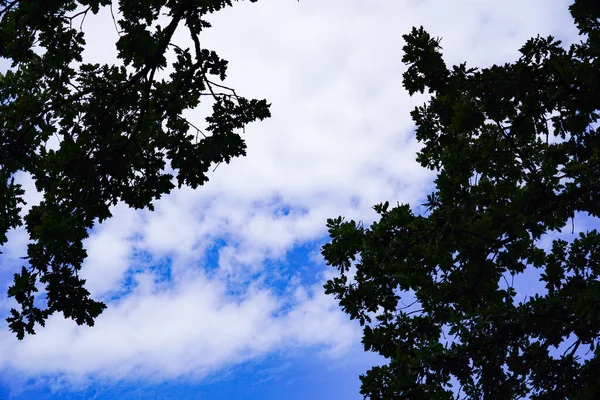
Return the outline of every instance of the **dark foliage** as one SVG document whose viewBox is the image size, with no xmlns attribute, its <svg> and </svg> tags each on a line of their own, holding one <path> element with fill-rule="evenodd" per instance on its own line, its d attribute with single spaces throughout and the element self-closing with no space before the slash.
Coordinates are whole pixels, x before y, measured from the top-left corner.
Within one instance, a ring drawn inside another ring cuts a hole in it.
<svg viewBox="0 0 600 400">
<path fill-rule="evenodd" d="M 266 100 L 248 100 L 214 81 L 225 79 L 227 63 L 214 52 L 202 47 L 199 36 L 209 25 L 205 16 L 233 4 L 228 0 L 118 0 L 118 9 L 113 10 L 111 0 L 0 0 L 0 56 L 13 62 L 11 68 L 0 77 L 0 246 L 7 241 L 6 232 L 24 223 L 30 238 L 25 263 L 8 292 L 20 305 L 8 319 L 10 329 L 20 338 L 33 333 L 36 324 L 42 325 L 51 313 L 60 312 L 79 323 L 91 325 L 106 305 L 92 299 L 78 273 L 86 256 L 82 242 L 94 224 L 111 217 L 110 207 L 121 201 L 136 209 L 152 208 L 152 201 L 170 192 L 175 186 L 188 185 L 194 188 L 205 183 L 210 166 L 245 154 L 245 143 L 237 132 L 250 122 L 270 116 Z M 97 13 L 101 7 L 109 7 L 120 20 L 104 29 L 118 29 L 120 34 L 116 47 L 121 64 L 83 64 L 81 55 L 86 43 L 81 27 L 87 13 Z M 22 221 L 19 215 L 23 191 L 13 178 L 19 170 L 31 173 L 44 200 L 31 209 Z M 213 114 L 207 118 L 208 132 L 190 132 L 190 126 L 181 116 L 183 111 L 197 106 L 204 95 L 213 100 Z M 156 72 L 167 67 L 166 51 L 171 47 L 177 55 L 169 79 L 155 80 Z M 187 29 L 193 43 L 192 48 L 182 48 L 171 41 L 177 27 Z M 59 149 L 49 151 L 45 143 L 54 135 L 61 139 Z M 160 14 L 168 16 L 167 26 L 155 26 Z M 39 286 L 45 287 L 45 294 L 35 296 Z M 169 165 L 176 175 L 166 172 Z"/>
<path fill-rule="evenodd" d="M 597 127 L 600 96 L 600 1 L 576 0 L 569 9 L 584 39 L 566 49 L 552 37 L 531 38 L 520 50 L 521 56 L 516 62 L 484 69 L 468 68 L 465 63 L 448 69 L 441 56 L 439 42 L 420 27 L 405 35 L 404 60 L 408 65 L 403 85 L 411 94 L 428 90 L 433 98 L 412 112 L 418 139 L 424 146 L 416 159 L 425 167 L 437 171 L 436 190 L 427 197 L 426 212 L 419 216 L 407 204 L 390 208 L 388 203 L 374 206 L 381 218 L 368 228 L 340 217 L 327 221 L 332 242 L 323 247 L 323 256 L 341 274 L 325 284 L 326 292 L 335 296 L 345 311 L 364 326 L 364 348 L 388 358 L 388 364 L 370 369 L 362 378 L 362 395 L 372 399 L 600 399 L 600 233 L 589 230 L 571 241 L 554 240 L 549 251 L 540 248 L 540 237 L 569 225 L 576 213 L 593 218 L 600 218 L 600 134 Z M 518 279 L 526 268 L 538 269 L 546 292 L 518 301 L 510 277 Z M 399 298 L 413 292 L 416 302 L 406 309 Z M 561 352 L 549 352 L 562 343 Z"/>
</svg>

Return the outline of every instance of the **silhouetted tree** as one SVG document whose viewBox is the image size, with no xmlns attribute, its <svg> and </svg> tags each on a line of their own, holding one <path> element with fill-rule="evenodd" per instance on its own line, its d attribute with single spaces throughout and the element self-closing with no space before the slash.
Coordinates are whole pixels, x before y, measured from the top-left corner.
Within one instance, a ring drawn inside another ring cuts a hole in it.
<svg viewBox="0 0 600 400">
<path fill-rule="evenodd" d="M 372 368 L 363 376 L 361 394 L 370 399 L 600 399 L 600 234 L 595 230 L 584 232 L 570 242 L 555 238 L 549 252 L 539 246 L 542 235 L 563 229 L 577 213 L 594 218 L 600 217 L 600 136 L 597 125 L 600 102 L 600 1 L 576 0 L 569 9 L 584 40 L 565 49 L 553 37 L 531 39 L 521 48 L 519 61 L 479 70 L 463 64 L 448 69 L 440 52 L 439 42 L 420 27 L 405 35 L 404 60 L 408 65 L 403 84 L 410 94 L 427 90 L 433 95 L 427 104 L 416 108 L 411 114 L 417 126 L 416 137 L 424 145 L 417 158 L 421 165 L 437 172 L 435 191 L 427 196 L 426 212 L 418 215 L 407 204 L 391 208 L 387 202 L 373 207 L 381 217 L 368 228 L 340 217 L 327 221 L 332 242 L 322 248 L 326 261 L 341 273 L 326 284 L 326 293 L 334 295 L 352 319 L 358 319 L 364 328 L 363 347 L 387 358 L 390 363 Z M 518 301 L 510 279 L 523 273 L 527 267 L 540 271 L 544 292 Z M 414 295 L 415 303 L 407 309 L 400 301 L 401 296 Z M 561 351 L 551 356 L 549 350 L 562 344 Z M 577 351 L 587 350 L 587 357 L 581 358 Z"/>
<path fill-rule="evenodd" d="M 120 64 L 83 64 L 81 55 L 86 43 L 81 26 L 87 13 L 97 13 L 101 7 L 112 7 L 112 0 L 0 0 L 0 56 L 12 62 L 11 68 L 0 76 L 0 246 L 7 241 L 6 232 L 23 224 L 19 214 L 24 190 L 14 180 L 14 174 L 23 171 L 30 173 L 44 197 L 41 203 L 32 208 L 23 219 L 31 242 L 27 250 L 27 262 L 16 275 L 8 293 L 20 304 L 20 310 L 12 309 L 8 320 L 10 329 L 20 338 L 33 333 L 36 324 L 42 325 L 51 313 L 60 312 L 79 323 L 91 325 L 106 305 L 92 299 L 78 273 L 87 254 L 82 243 L 95 223 L 111 217 L 109 207 L 121 201 L 137 209 L 152 208 L 152 201 L 170 192 L 176 184 L 195 188 L 208 180 L 206 174 L 211 164 L 225 162 L 245 154 L 245 143 L 237 132 L 250 122 L 270 116 L 266 100 L 247 100 L 214 80 L 225 80 L 227 63 L 214 52 L 201 46 L 200 33 L 211 26 L 204 17 L 233 3 L 228 0 L 118 0 L 120 19 L 104 29 L 118 29 L 117 54 Z M 207 119 L 206 133 L 192 131 L 181 115 L 184 110 L 196 107 L 205 94 L 213 99 L 212 113 Z M 177 27 L 187 29 L 193 44 L 192 48 L 183 48 L 171 42 Z M 156 72 L 168 66 L 167 49 L 174 50 L 173 72 L 165 79 L 155 80 Z M 49 150 L 46 144 L 55 134 L 61 141 L 57 150 Z M 157 25 L 159 15 L 166 15 L 169 21 L 165 26 Z M 36 299 L 37 288 L 41 285 L 46 291 Z M 167 162 L 175 173 L 175 177 L 166 171 Z"/>
</svg>

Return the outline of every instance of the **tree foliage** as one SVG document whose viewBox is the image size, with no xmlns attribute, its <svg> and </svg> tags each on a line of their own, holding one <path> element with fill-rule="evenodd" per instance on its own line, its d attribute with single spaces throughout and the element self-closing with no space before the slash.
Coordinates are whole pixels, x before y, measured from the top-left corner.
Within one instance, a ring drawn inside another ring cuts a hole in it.
<svg viewBox="0 0 600 400">
<path fill-rule="evenodd" d="M 226 78 L 227 61 L 200 45 L 200 34 L 210 26 L 205 17 L 233 3 L 229 0 L 118 0 L 118 10 L 112 10 L 112 0 L 0 0 L 0 56 L 11 61 L 11 68 L 0 76 L 0 246 L 7 242 L 6 231 L 24 224 L 30 239 L 25 262 L 7 294 L 15 298 L 21 309 L 11 309 L 8 326 L 20 338 L 33 333 L 36 324 L 42 325 L 51 313 L 60 312 L 79 323 L 91 325 L 106 306 L 91 297 L 78 273 L 87 254 L 82 242 L 94 224 L 111 217 L 110 207 L 121 201 L 136 209 L 152 209 L 152 201 L 170 192 L 176 186 L 188 185 L 194 188 L 205 183 L 209 167 L 245 154 L 245 143 L 237 132 L 250 122 L 270 116 L 266 100 L 250 100 L 239 96 L 232 90 L 214 81 Z M 116 44 L 118 63 L 92 64 L 84 62 L 82 54 L 86 44 L 82 26 L 87 13 L 96 13 L 103 7 L 109 7 L 118 20 L 103 29 L 119 29 L 119 38 Z M 18 171 L 30 173 L 44 198 L 21 219 L 20 214 L 24 191 L 13 179 Z M 206 118 L 208 131 L 190 133 L 190 126 L 181 116 L 183 111 L 198 106 L 203 95 L 212 99 L 212 114 Z M 176 28 L 187 30 L 194 46 L 185 49 L 172 42 Z M 174 51 L 173 72 L 165 79 L 155 79 L 156 72 L 168 67 L 166 54 L 169 49 Z M 53 135 L 61 141 L 57 149 L 49 149 L 47 143 Z M 167 15 L 167 25 L 157 24 L 160 15 Z M 38 288 L 44 288 L 42 295 L 36 295 Z"/>
<path fill-rule="evenodd" d="M 404 36 L 405 88 L 411 93 L 429 91 L 432 99 L 412 112 L 417 139 L 424 145 L 417 158 L 421 165 L 437 172 L 434 192 L 427 196 L 426 211 L 418 215 L 407 204 L 391 208 L 387 202 L 374 207 L 380 218 L 369 227 L 339 218 L 327 220 L 332 241 L 323 247 L 323 256 L 340 274 L 326 283 L 326 292 L 335 296 L 346 313 L 364 326 L 363 347 L 387 358 L 390 363 L 370 369 L 362 378 L 362 395 L 372 399 L 600 399 L 600 234 L 595 230 L 584 231 L 571 242 L 554 237 L 550 249 L 541 247 L 540 238 L 570 226 L 575 214 L 591 218 L 600 218 L 600 134 L 597 127 L 600 98 L 600 3 L 594 0 L 577 0 L 569 8 L 583 39 L 567 48 L 552 37 L 536 37 L 526 42 L 517 61 L 480 70 L 463 64 L 448 69 L 442 57 L 440 44 L 421 27 Z M 528 269 L 537 271 L 545 288 L 541 293 L 519 299 L 511 283 Z M 400 299 L 412 295 L 415 301 L 408 309 Z"/>
</svg>

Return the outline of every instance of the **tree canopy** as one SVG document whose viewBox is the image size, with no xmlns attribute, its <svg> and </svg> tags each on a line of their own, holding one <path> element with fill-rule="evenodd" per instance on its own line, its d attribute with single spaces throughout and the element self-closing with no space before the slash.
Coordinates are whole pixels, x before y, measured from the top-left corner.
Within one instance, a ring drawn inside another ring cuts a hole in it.
<svg viewBox="0 0 600 400">
<path fill-rule="evenodd" d="M 406 34 L 403 61 L 409 65 L 402 84 L 410 94 L 427 90 L 432 98 L 411 113 L 416 126 L 416 136 L 423 146 L 416 159 L 422 166 L 437 172 L 434 191 L 426 197 L 425 212 L 417 213 L 407 204 L 390 207 L 388 202 L 374 206 L 379 218 L 368 227 L 341 217 L 327 220 L 331 241 L 321 249 L 326 262 L 340 272 L 324 286 L 327 293 L 335 296 L 347 314 L 362 324 L 364 348 L 386 357 L 389 363 L 372 368 L 362 377 L 361 394 L 370 399 L 600 399 L 600 235 L 596 229 L 583 232 L 569 242 L 549 235 L 571 225 L 573 217 L 600 218 L 600 135 L 597 124 L 600 105 L 600 3 L 594 0 L 576 0 L 569 9 L 583 39 L 567 48 L 553 37 L 535 37 L 525 43 L 516 62 L 481 69 L 468 67 L 466 63 L 448 68 L 442 58 L 440 42 L 420 27 Z M 512 283 L 528 269 L 537 271 L 545 289 L 526 298 L 518 297 Z M 541 245 L 542 237 L 553 239 L 550 249 Z M 412 296 L 415 303 L 405 305 L 402 300 Z"/>
<path fill-rule="evenodd" d="M 188 185 L 194 188 L 205 183 L 210 166 L 245 154 L 245 144 L 238 132 L 249 123 L 269 116 L 269 106 L 265 100 L 247 99 L 217 82 L 226 79 L 227 61 L 201 45 L 200 34 L 210 26 L 206 16 L 233 4 L 231 0 L 118 0 L 118 9 L 113 10 L 111 0 L 0 0 L 0 56 L 12 64 L 0 77 L 0 246 L 7 242 L 7 231 L 24 224 L 30 239 L 25 260 L 7 293 L 18 302 L 19 309 L 12 309 L 8 320 L 10 329 L 21 339 L 38 324 L 43 326 L 49 315 L 58 312 L 80 324 L 91 325 L 106 306 L 91 297 L 78 273 L 87 254 L 82 242 L 95 224 L 111 217 L 110 207 L 121 201 L 136 209 L 152 209 L 152 202 L 171 191 L 176 186 Z M 83 27 L 87 13 L 98 13 L 102 7 L 110 7 L 117 17 L 108 29 L 118 29 L 115 58 L 104 64 L 87 64 L 81 55 L 86 45 Z M 21 218 L 24 191 L 14 178 L 19 170 L 31 174 L 44 199 Z M 212 100 L 212 114 L 206 117 L 206 130 L 192 129 L 181 113 L 197 106 L 204 96 Z M 188 30 L 192 45 L 186 48 L 171 41 L 177 28 Z M 174 50 L 173 70 L 167 78 L 155 79 L 157 72 L 168 67 L 167 50 Z M 57 148 L 51 149 L 46 145 L 53 135 L 61 141 Z M 169 17 L 164 27 L 157 22 L 162 15 Z"/>
</svg>

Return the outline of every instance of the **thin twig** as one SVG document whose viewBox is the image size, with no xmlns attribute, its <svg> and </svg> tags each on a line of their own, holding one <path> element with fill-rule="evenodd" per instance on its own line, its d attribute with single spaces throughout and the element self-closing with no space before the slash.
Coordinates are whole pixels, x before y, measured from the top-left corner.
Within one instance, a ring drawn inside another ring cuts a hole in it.
<svg viewBox="0 0 600 400">
<path fill-rule="evenodd" d="M 110 10 L 113 23 L 115 28 L 118 35 L 121 36 L 121 32 L 118 27 L 114 14 L 113 10 L 113 6 L 112 1 L 110 5 Z"/>
<path fill-rule="evenodd" d="M 566 353 L 571 349 L 572 349 L 570 352 L 567 356 L 567 357 L 571 357 L 577 350 L 581 344 L 581 339 L 578 339 L 577 341 L 573 343 L 567 348 L 563 354 L 563 357 L 565 357 Z"/>
<path fill-rule="evenodd" d="M 4 16 L 2 15 L 10 11 L 13 6 L 19 2 L 19 0 L 13 0 L 12 2 L 8 4 L 5 8 L 0 11 L 0 17 Z"/>
<path fill-rule="evenodd" d="M 72 27 L 72 21 L 76 18 L 82 15 L 83 15 L 82 22 L 81 20 L 80 26 L 80 30 L 82 30 L 82 26 L 86 16 L 87 16 L 87 13 L 91 10 L 91 6 L 88 6 L 87 8 L 71 16 L 66 17 L 69 21 L 69 25 L 71 29 Z"/>
</svg>

